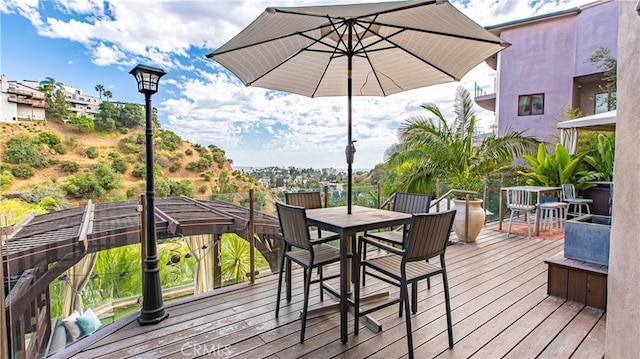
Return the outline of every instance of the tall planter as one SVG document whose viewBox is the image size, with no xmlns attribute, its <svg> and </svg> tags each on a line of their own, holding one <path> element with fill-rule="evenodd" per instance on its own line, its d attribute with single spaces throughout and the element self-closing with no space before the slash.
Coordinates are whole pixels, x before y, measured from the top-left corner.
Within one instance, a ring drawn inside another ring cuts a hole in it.
<svg viewBox="0 0 640 359">
<path fill-rule="evenodd" d="M 469 216 L 467 219 L 466 208 L 466 200 L 460 200 L 454 199 L 454 207 L 456 213 L 453 225 L 455 234 L 458 238 L 467 242 L 475 242 L 476 239 L 484 225 L 486 214 L 484 209 L 482 206 L 483 200 L 469 200 Z M 465 225 L 468 221 L 468 235 L 465 235 Z"/>
</svg>

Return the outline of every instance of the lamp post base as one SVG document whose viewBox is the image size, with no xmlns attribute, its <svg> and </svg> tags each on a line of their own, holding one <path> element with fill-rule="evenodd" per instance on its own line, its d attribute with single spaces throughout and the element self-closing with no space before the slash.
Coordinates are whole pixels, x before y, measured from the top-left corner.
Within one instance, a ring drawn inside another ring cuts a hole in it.
<svg viewBox="0 0 640 359">
<path fill-rule="evenodd" d="M 140 315 L 137 320 L 140 325 L 149 325 L 156 324 L 167 318 L 170 315 L 164 309 L 164 307 L 154 310 L 149 311 L 145 310 L 141 310 Z"/>
</svg>

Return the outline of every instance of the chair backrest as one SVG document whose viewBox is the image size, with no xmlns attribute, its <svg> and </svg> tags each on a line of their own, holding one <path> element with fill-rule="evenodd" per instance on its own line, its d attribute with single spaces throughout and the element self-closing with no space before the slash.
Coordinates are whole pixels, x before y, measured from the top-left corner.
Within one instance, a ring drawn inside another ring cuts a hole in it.
<svg viewBox="0 0 640 359">
<path fill-rule="evenodd" d="M 575 188 L 573 184 L 563 184 L 562 189 L 563 200 L 575 199 L 576 197 Z"/>
<path fill-rule="evenodd" d="M 432 199 L 431 195 L 421 194 L 399 192 L 396 192 L 394 198 L 393 207 L 393 211 L 411 214 L 418 213 L 429 213 L 430 204 Z"/>
<path fill-rule="evenodd" d="M 288 205 L 280 202 L 277 202 L 276 204 L 280 226 L 284 240 L 290 245 L 301 249 L 311 250 L 311 243 L 305 208 L 297 206 Z"/>
<path fill-rule="evenodd" d="M 297 192 L 295 193 L 285 193 L 285 200 L 287 204 L 295 206 L 302 207 L 306 209 L 312 209 L 323 208 L 320 192 Z"/>
<path fill-rule="evenodd" d="M 525 190 L 513 189 L 507 191 L 507 203 L 508 207 L 524 207 L 533 205 L 532 200 L 531 192 Z"/>
<path fill-rule="evenodd" d="M 410 228 L 405 241 L 405 248 L 406 252 L 405 259 L 408 262 L 428 259 L 443 254 L 446 249 L 455 216 L 456 210 L 451 210 L 442 212 L 418 214 L 414 214 L 411 221 Z"/>
</svg>

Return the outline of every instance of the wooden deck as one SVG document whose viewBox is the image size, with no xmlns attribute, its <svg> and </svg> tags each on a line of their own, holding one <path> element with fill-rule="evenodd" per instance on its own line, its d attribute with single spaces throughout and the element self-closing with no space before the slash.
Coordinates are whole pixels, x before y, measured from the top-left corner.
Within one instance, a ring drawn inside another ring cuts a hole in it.
<svg viewBox="0 0 640 359">
<path fill-rule="evenodd" d="M 563 241 L 506 237 L 504 233 L 485 229 L 475 244 L 456 243 L 447 249 L 447 263 L 450 285 L 455 346 L 453 350 L 448 350 L 443 292 L 440 277 L 432 278 L 432 289 L 421 283 L 418 313 L 412 317 L 415 354 L 417 358 L 445 357 L 458 358 L 551 358 L 600 358 L 604 357 L 605 315 L 603 311 L 547 295 L 547 266 L 543 261 L 563 250 Z M 299 314 L 302 307 L 302 275 L 299 270 L 294 276 L 292 303 L 283 303 L 279 320 L 274 318 L 277 275 L 262 279 L 254 286 L 241 285 L 165 304 L 170 317 L 156 325 L 139 327 L 135 314 L 103 328 L 89 337 L 59 353 L 55 357 L 98 358 L 189 358 L 202 356 L 244 358 L 404 358 L 407 354 L 404 319 L 398 317 L 398 306 L 393 306 L 371 314 L 383 325 L 383 332 L 374 334 L 362 325 L 358 336 L 353 335 L 353 320 L 351 316 L 348 344 L 340 343 L 339 316 L 337 312 L 308 319 L 305 344 L 299 344 Z M 387 286 L 370 278 L 367 283 L 368 290 L 383 289 Z M 318 285 L 312 286 L 311 303 L 318 303 Z M 325 295 L 325 302 L 332 300 Z"/>
</svg>

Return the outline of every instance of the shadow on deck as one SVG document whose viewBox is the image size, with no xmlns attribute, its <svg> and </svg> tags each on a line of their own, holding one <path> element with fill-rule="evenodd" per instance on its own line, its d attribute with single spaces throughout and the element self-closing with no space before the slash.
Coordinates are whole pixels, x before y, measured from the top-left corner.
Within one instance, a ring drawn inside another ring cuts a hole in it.
<svg viewBox="0 0 640 359">
<path fill-rule="evenodd" d="M 491 225 L 484 228 L 476 243 L 456 243 L 447 249 L 447 264 L 450 284 L 455 348 L 448 350 L 443 292 L 440 277 L 432 278 L 432 290 L 420 285 L 418 313 L 412 317 L 414 329 L 415 357 L 490 358 L 504 357 L 523 358 L 546 357 L 563 358 L 604 357 L 605 315 L 603 311 L 547 295 L 547 266 L 543 261 L 563 250 L 563 240 L 528 239 L 518 236 L 506 238 L 505 234 L 490 229 Z M 260 279 L 255 286 L 239 285 L 165 304 L 170 317 L 155 326 L 138 326 L 135 313 L 101 329 L 89 337 L 56 354 L 55 358 L 124 358 L 128 357 L 161 358 L 179 358 L 203 356 L 245 358 L 402 358 L 407 354 L 404 319 L 398 317 L 398 307 L 392 306 L 372 314 L 383 325 L 383 331 L 376 334 L 362 327 L 358 336 L 353 336 L 353 319 L 350 315 L 348 344 L 340 343 L 339 316 L 337 312 L 308 319 L 305 344 L 299 344 L 299 314 L 302 308 L 302 272 L 297 270 L 294 274 L 292 303 L 281 305 L 280 319 L 274 319 L 277 276 Z M 387 288 L 385 284 L 371 278 L 366 286 L 368 290 Z M 318 303 L 318 285 L 312 287 L 310 303 Z M 392 286 L 390 295 L 398 295 Z"/>
</svg>

